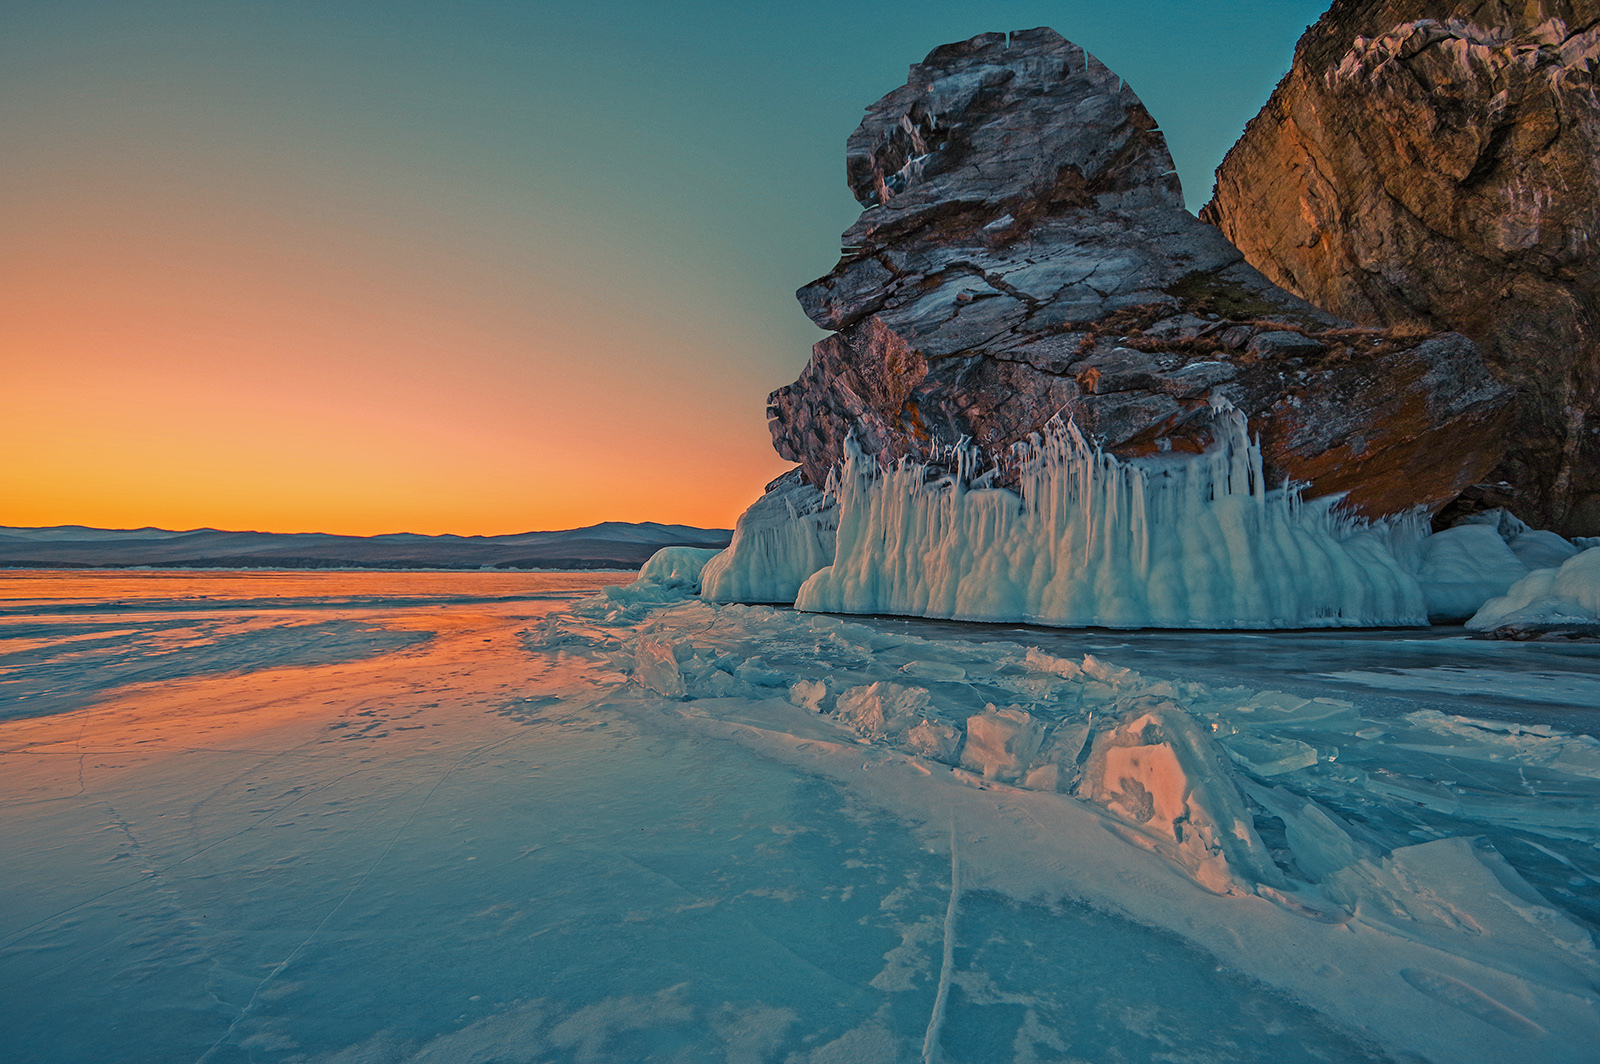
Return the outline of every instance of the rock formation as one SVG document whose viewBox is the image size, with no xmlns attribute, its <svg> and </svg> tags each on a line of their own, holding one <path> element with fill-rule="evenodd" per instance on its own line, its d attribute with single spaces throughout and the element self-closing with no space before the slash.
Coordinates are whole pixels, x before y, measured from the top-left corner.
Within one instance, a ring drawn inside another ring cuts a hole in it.
<svg viewBox="0 0 1600 1064">
<path fill-rule="evenodd" d="M 1297 46 L 1293 67 L 1219 168 L 1214 200 L 1203 211 L 1270 280 L 1328 309 L 1367 325 L 1455 329 L 1475 339 L 1501 379 L 1516 388 L 1520 400 L 1505 459 L 1474 492 L 1476 506 L 1506 505 L 1535 525 L 1578 536 L 1600 534 L 1600 141 L 1600 104 L 1594 73 L 1600 57 L 1600 0 L 1338 0 Z"/>
<path fill-rule="evenodd" d="M 995 457 L 1062 413 L 1119 458 L 1203 450 L 1211 443 L 1214 392 L 1244 412 L 1261 438 L 1269 481 L 1310 481 L 1313 496 L 1348 491 L 1347 506 L 1365 517 L 1392 514 L 1419 504 L 1436 509 L 1485 476 L 1499 457 L 1509 391 L 1492 378 L 1470 340 L 1424 329 L 1359 329 L 1274 286 L 1214 228 L 1186 213 L 1163 135 L 1131 89 L 1093 57 L 1047 28 L 978 37 L 936 49 L 911 69 L 907 84 L 873 104 L 847 146 L 848 184 L 866 209 L 844 236 L 843 258 L 830 274 L 799 291 L 811 319 L 831 330 L 796 383 L 772 393 L 769 414 L 776 448 L 819 487 L 842 458 L 847 434 L 878 460 L 933 460 L 964 436 Z"/>
</svg>

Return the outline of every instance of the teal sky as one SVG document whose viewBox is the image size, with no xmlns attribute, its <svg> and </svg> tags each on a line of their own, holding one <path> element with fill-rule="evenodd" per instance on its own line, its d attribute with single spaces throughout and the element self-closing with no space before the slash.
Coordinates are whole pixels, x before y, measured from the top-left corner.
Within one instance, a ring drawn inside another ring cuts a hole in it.
<svg viewBox="0 0 1600 1064">
<path fill-rule="evenodd" d="M 843 145 L 866 105 L 903 82 L 907 67 L 936 45 L 982 32 L 1048 25 L 1093 53 L 1132 84 L 1165 131 L 1192 209 L 1208 197 L 1215 165 L 1288 66 L 1294 42 L 1325 6 L 1321 2 L 1008 2 L 700 3 L 108 2 L 0 0 L 0 242 L 0 282 L 45 284 L 33 261 L 73 235 L 73 261 L 56 263 L 58 288 L 81 285 L 88 314 L 105 285 L 140 285 L 178 259 L 190 280 L 164 288 L 162 338 L 182 334 L 184 308 L 239 307 L 235 386 L 272 374 L 271 322 L 294 322 L 301 296 L 284 290 L 315 276 L 316 302 L 281 339 L 305 347 L 310 320 L 328 343 L 318 358 L 338 364 L 343 343 L 369 349 L 349 377 L 436 371 L 405 335 L 384 338 L 385 304 L 409 321 L 437 300 L 441 335 L 460 325 L 461 346 L 434 353 L 485 384 L 484 414 L 463 438 L 506 420 L 499 448 L 481 441 L 462 463 L 505 449 L 522 463 L 585 461 L 570 437 L 591 425 L 590 450 L 701 425 L 696 441 L 659 449 L 674 493 L 747 500 L 780 464 L 765 441 L 764 395 L 798 375 L 818 334 L 797 308 L 792 291 L 830 268 L 857 207 L 844 184 Z M 75 373 L 93 376 L 108 340 L 61 340 L 43 311 L 0 336 L 0 359 L 78 361 Z M 539 513 L 485 517 L 487 502 L 454 500 L 434 518 L 418 508 L 375 519 L 465 532 L 541 522 Z M 603 515 L 625 517 L 627 486 L 607 481 L 626 461 L 589 469 Z M 369 433 L 404 432 L 431 400 L 397 397 L 393 426 L 369 410 Z M 136 347 L 152 378 L 188 373 L 152 336 Z M 216 427 L 190 438 L 167 420 L 163 440 L 176 447 L 229 446 Z M 75 521 L 95 508 L 69 500 L 24 510 Z M 254 522 L 356 527 L 329 509 L 327 518 L 260 516 Z M 527 388 L 528 429 L 512 433 L 514 389 Z M 316 419 L 286 392 L 286 433 Z M 79 429 L 98 413 L 68 402 L 58 414 Z M 154 326 L 106 318 L 108 337 Z M 141 267 L 97 268 L 136 247 Z M 309 472 L 293 464 L 273 473 L 287 484 Z M 690 507 L 659 519 L 711 519 Z M 347 281 L 353 307 L 329 295 Z M 449 417 L 474 418 L 470 396 Z"/>
</svg>

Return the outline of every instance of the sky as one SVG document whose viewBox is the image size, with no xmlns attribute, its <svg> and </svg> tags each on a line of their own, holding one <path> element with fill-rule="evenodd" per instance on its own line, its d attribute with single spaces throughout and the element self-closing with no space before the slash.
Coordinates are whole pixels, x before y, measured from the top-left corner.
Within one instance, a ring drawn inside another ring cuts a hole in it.
<svg viewBox="0 0 1600 1064">
<path fill-rule="evenodd" d="M 1326 5 L 1318 0 L 1058 2 L 540 2 L 0 0 L 0 525 L 262 529 L 281 532 L 498 534 L 644 519 L 725 528 L 787 465 L 771 450 L 765 396 L 798 376 L 819 333 L 792 295 L 836 262 L 839 236 L 860 210 L 844 183 L 844 144 L 868 104 L 904 82 L 908 66 L 940 43 L 1046 24 L 1093 53 L 1132 85 L 1165 131 L 1192 210 L 1208 199 L 1214 167 L 1288 67 L 1295 41 Z"/>
</svg>

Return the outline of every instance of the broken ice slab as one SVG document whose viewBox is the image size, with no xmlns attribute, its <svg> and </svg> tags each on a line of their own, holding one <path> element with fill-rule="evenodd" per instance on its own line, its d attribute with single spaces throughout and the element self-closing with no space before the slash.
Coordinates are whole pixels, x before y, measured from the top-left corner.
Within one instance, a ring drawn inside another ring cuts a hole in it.
<svg viewBox="0 0 1600 1064">
<path fill-rule="evenodd" d="M 1319 759 L 1317 749 L 1309 744 L 1290 738 L 1273 738 L 1243 734 L 1220 738 L 1220 743 L 1232 760 L 1257 776 L 1271 777 L 1315 765 Z"/>
<path fill-rule="evenodd" d="M 1322 728 L 1355 724 L 1358 720 L 1353 703 L 1338 699 L 1325 697 L 1305 698 L 1276 691 L 1262 691 L 1254 694 L 1230 707 L 1225 705 L 1221 711 L 1236 724 L 1278 728 L 1313 726 Z"/>
<path fill-rule="evenodd" d="M 1045 733 L 1046 722 L 1039 720 L 1020 707 L 1010 706 L 998 710 L 991 706 L 981 713 L 967 719 L 967 739 L 961 761 L 963 767 L 982 773 L 985 778 L 1011 782 L 1019 779 L 1028 769 L 1039 749 Z"/>
</svg>

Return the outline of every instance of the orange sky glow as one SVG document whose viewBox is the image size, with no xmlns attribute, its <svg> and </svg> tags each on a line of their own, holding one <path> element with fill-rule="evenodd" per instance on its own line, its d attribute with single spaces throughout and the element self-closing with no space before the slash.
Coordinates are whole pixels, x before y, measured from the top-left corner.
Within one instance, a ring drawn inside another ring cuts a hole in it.
<svg viewBox="0 0 1600 1064">
<path fill-rule="evenodd" d="M 738 332 L 698 326 L 691 313 L 656 294 L 628 292 L 626 279 L 611 282 L 508 263 L 455 245 L 425 224 L 351 226 L 346 217 L 209 202 L 203 189 L 168 189 L 136 204 L 116 190 L 87 181 L 53 185 L 13 208 L 0 270 L 8 310 L 0 319 L 0 353 L 7 367 L 0 417 L 0 524 L 195 527 L 371 534 L 385 532 L 499 534 L 617 520 L 650 520 L 725 527 L 786 466 L 769 447 L 756 374 L 705 374 L 696 370 L 709 356 L 737 364 Z M 582 260 L 547 244 L 538 250 L 559 260 Z"/>
<path fill-rule="evenodd" d="M 784 469 L 766 432 L 765 396 L 798 376 L 818 335 L 792 294 L 836 263 L 839 235 L 860 211 L 843 180 L 843 144 L 866 104 L 904 81 L 906 66 L 936 44 L 1017 26 L 1052 25 L 1128 78 L 1163 124 L 1192 198 L 1286 67 L 1296 38 L 1326 0 L 1254 0 L 1216 7 L 1163 0 L 1149 9 L 1018 0 L 998 8 L 944 0 L 877 4 L 695 4 L 382 3 L 54 0 L 0 5 L 0 525 L 494 534 L 643 520 L 725 527 Z"/>
</svg>

